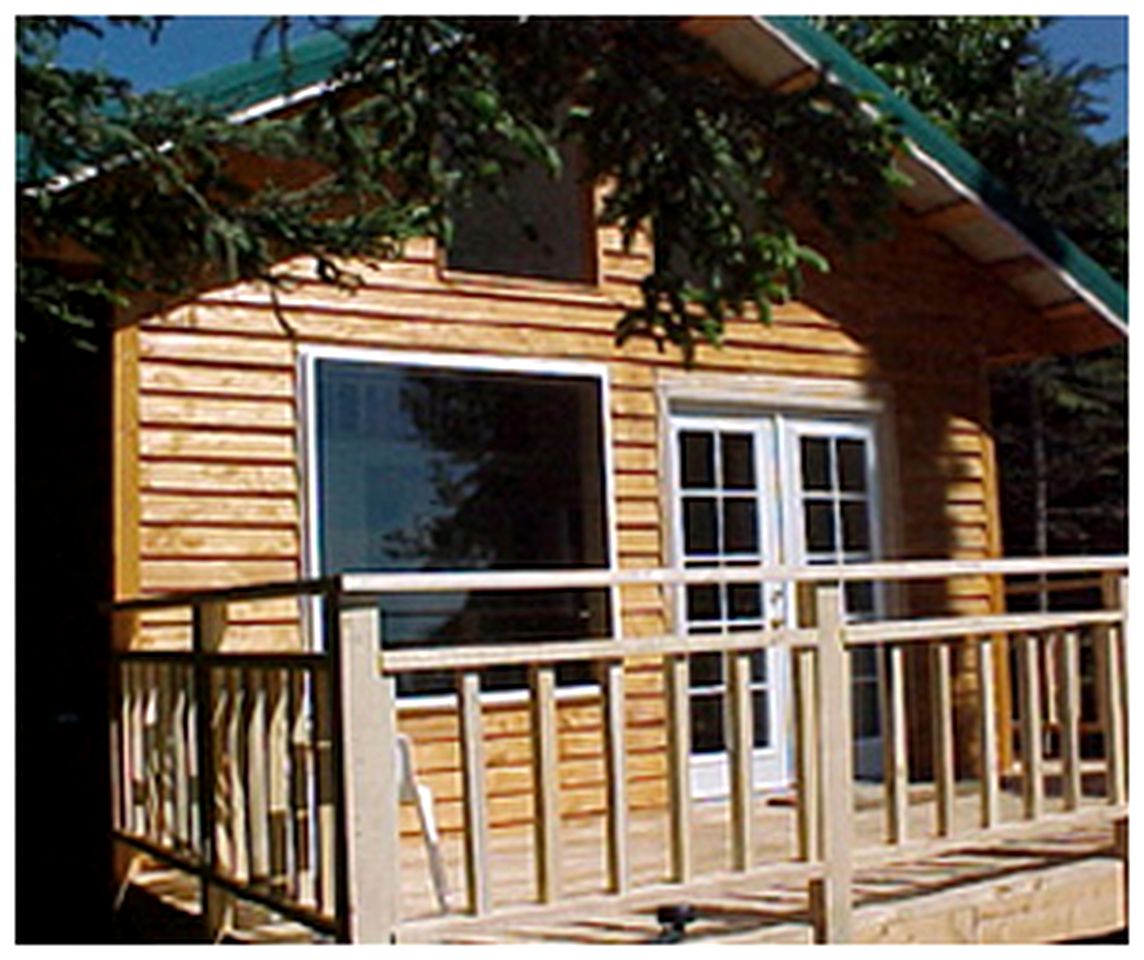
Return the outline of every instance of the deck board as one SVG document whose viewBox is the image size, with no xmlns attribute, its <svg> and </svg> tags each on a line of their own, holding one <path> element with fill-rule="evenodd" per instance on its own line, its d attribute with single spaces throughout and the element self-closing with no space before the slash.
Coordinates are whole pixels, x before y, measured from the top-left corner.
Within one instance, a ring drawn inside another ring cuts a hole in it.
<svg viewBox="0 0 1144 960">
<path fill-rule="evenodd" d="M 684 886 L 669 883 L 669 824 L 663 811 L 634 811 L 629 820 L 633 891 L 622 897 L 607 896 L 606 837 L 603 817 L 561 823 L 563 900 L 551 905 L 538 904 L 530 827 L 489 831 L 491 912 L 488 916 L 441 915 L 435 905 L 423 845 L 409 838 L 402 845 L 400 942 L 465 943 L 563 942 L 577 944 L 651 943 L 659 932 L 654 913 L 659 904 L 690 903 L 700 916 L 688 931 L 688 940 L 719 942 L 808 942 L 806 866 L 795 862 L 796 810 L 783 798 L 756 796 L 753 806 L 753 871 L 733 872 L 728 805 L 724 801 L 695 803 L 691 820 L 696 879 Z M 1045 907 L 1059 917 L 1071 901 L 1094 897 L 1100 889 L 1113 906 L 1097 903 L 1052 935 L 1090 934 L 1115 921 L 1119 864 L 1111 852 L 1112 827 L 1098 820 L 1079 827 L 1046 822 L 1029 835 L 995 838 L 986 843 L 972 837 L 944 852 L 914 855 L 907 848 L 896 862 L 884 841 L 885 813 L 877 790 L 861 787 L 854 822 L 858 849 L 854 883 L 856 939 L 974 939 L 990 929 L 1002 940 L 1009 928 L 1024 936 L 1040 908 L 1037 896 L 1061 899 L 1063 906 Z M 937 836 L 932 790 L 914 788 L 909 809 L 910 839 Z M 275 925 L 258 911 L 246 910 L 249 929 L 241 939 L 283 942 L 307 938 L 297 925 Z M 195 903 L 194 883 L 167 872 L 141 875 L 137 882 L 169 897 Z M 459 836 L 444 836 L 443 848 L 454 904 L 464 904 L 463 850 Z M 961 782 L 954 807 L 956 830 L 974 829 L 978 812 L 976 783 Z M 1016 826 L 1021 817 L 1021 791 L 1009 788 L 1001 796 L 1002 822 Z M 1025 926 L 1005 913 L 1006 894 Z M 1083 807 L 1098 813 L 1101 805 L 1090 797 Z M 922 903 L 940 904 L 925 913 Z"/>
</svg>

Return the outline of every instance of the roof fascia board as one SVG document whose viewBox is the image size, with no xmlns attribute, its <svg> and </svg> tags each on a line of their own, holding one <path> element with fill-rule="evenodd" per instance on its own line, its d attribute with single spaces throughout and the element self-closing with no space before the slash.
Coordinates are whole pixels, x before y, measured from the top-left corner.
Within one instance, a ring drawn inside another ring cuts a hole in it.
<svg viewBox="0 0 1144 960">
<path fill-rule="evenodd" d="M 877 94 L 881 108 L 899 120 L 910 144 L 912 157 L 933 172 L 957 194 L 981 207 L 998 223 L 1015 233 L 1062 281 L 1123 335 L 1127 335 L 1127 291 L 1061 232 L 1019 204 L 1005 186 L 970 155 L 909 104 L 896 95 L 874 72 L 857 60 L 834 39 L 798 16 L 771 16 L 750 18 L 790 51 L 808 63 L 823 68 L 848 87 Z"/>
</svg>

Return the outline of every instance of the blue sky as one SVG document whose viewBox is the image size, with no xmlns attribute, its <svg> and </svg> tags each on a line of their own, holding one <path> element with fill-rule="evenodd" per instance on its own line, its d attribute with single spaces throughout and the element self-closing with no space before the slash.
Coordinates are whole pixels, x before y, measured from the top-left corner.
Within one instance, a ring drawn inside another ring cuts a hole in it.
<svg viewBox="0 0 1144 960">
<path fill-rule="evenodd" d="M 203 72 L 249 58 L 257 28 L 266 21 L 264 17 L 179 16 L 169 23 L 158 46 L 152 46 L 141 31 L 111 30 L 105 42 L 78 35 L 67 44 L 65 61 L 75 64 L 100 63 L 112 71 L 128 76 L 142 89 L 169 86 Z M 1103 66 L 1126 67 L 1128 60 L 1128 22 L 1125 16 L 1094 16 L 1090 17 L 1061 17 L 1042 34 L 1047 49 L 1058 62 L 1094 62 Z M 1126 68 L 1094 92 L 1108 100 L 1102 106 L 1110 116 L 1105 126 L 1091 131 L 1096 139 L 1110 139 L 1127 132 L 1127 72 Z M 298 21 L 304 31 L 304 17 Z"/>
</svg>

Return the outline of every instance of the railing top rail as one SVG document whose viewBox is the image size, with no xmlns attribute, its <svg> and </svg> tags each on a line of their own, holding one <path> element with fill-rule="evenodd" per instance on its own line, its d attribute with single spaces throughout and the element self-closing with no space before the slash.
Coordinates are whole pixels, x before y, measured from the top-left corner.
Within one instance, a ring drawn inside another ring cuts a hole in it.
<svg viewBox="0 0 1144 960">
<path fill-rule="evenodd" d="M 619 569 L 563 569 L 520 571 L 428 572 L 396 573 L 352 573 L 341 577 L 341 591 L 348 596 L 365 596 L 386 593 L 422 593 L 477 590 L 525 590 L 604 587 L 632 585 L 690 585 L 714 583 L 747 583 L 761 580 L 812 583 L 847 581 L 903 581 L 981 575 L 1022 575 L 1087 572 L 1116 572 L 1128 570 L 1128 558 L 1124 556 L 989 559 L 985 560 L 931 560 L 885 561 L 828 566 L 784 565 L 760 565 L 736 567 Z"/>
<path fill-rule="evenodd" d="M 217 602 L 233 602 L 338 593 L 347 598 L 365 598 L 385 593 L 432 593 L 483 590 L 533 590 L 571 588 L 602 588 L 632 585 L 695 585 L 715 583 L 748 583 L 762 580 L 801 583 L 943 579 L 960 576 L 1127 572 L 1129 559 L 1124 555 L 980 560 L 914 560 L 814 566 L 798 565 L 762 565 L 700 568 L 584 569 L 400 572 L 367 572 L 203 590 L 177 591 L 116 601 L 106 605 L 111 612 L 134 612 Z"/>
</svg>

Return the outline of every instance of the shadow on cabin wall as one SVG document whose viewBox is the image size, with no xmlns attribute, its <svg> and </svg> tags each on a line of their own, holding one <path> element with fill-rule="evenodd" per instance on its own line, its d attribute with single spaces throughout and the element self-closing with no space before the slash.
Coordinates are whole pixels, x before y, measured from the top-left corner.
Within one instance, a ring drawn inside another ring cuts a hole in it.
<svg viewBox="0 0 1144 960">
<path fill-rule="evenodd" d="M 871 353 L 872 378 L 891 385 L 894 404 L 897 477 L 887 479 L 883 489 L 888 508 L 898 507 L 900 523 L 896 549 L 887 559 L 929 559 L 988 556 L 994 533 L 988 529 L 989 498 L 995 495 L 982 476 L 980 459 L 958 453 L 953 445 L 979 431 L 992 435 L 986 362 L 994 318 L 1021 316 L 1028 310 L 1007 287 L 985 276 L 981 269 L 939 237 L 910 223 L 906 214 L 895 217 L 895 234 L 883 242 L 841 249 L 818 236 L 816 246 L 828 252 L 833 268 L 827 276 L 807 274 L 807 288 L 799 299 L 836 321 Z M 954 734 L 959 775 L 975 775 L 980 752 L 975 651 L 959 645 L 953 653 Z M 918 780 L 931 777 L 930 672 L 925 648 L 907 650 L 906 690 L 911 776 Z M 909 616 L 939 616 L 967 612 L 967 600 L 982 613 L 991 609 L 986 585 L 962 581 L 909 582 L 902 599 Z"/>
<path fill-rule="evenodd" d="M 16 347 L 16 772 L 16 940 L 21 943 L 93 943 L 113 940 L 106 682 L 108 641 L 107 622 L 98 607 L 112 592 L 110 347 L 103 337 L 94 352 L 76 347 L 71 332 L 22 313 L 17 322 L 27 338 Z"/>
</svg>

